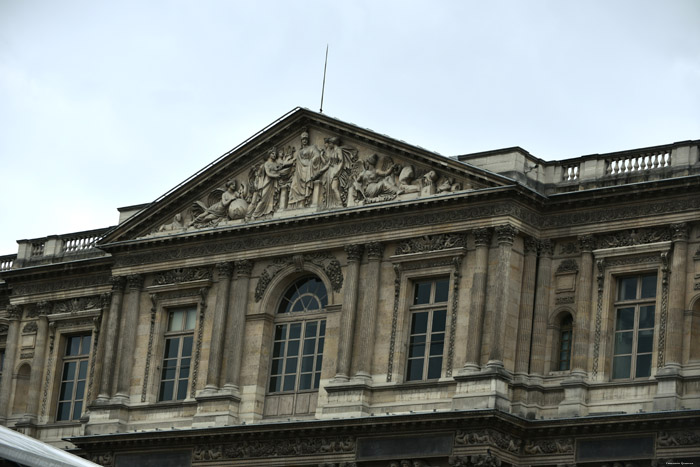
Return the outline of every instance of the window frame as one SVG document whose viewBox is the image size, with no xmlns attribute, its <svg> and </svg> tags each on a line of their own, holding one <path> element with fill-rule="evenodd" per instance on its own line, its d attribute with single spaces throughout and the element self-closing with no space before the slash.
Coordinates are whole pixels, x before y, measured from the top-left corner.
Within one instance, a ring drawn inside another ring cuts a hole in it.
<svg viewBox="0 0 700 467">
<path fill-rule="evenodd" d="M 56 369 L 55 394 L 53 406 L 53 418 L 56 423 L 73 423 L 80 422 L 80 416 L 73 418 L 72 414 L 74 413 L 76 400 L 75 395 L 77 384 L 74 385 L 70 399 L 61 399 L 61 394 L 64 382 L 65 362 L 78 362 L 76 376 L 73 380 L 73 384 L 78 381 L 80 364 L 85 361 L 86 372 L 85 377 L 82 381 L 84 382 L 81 402 L 82 406 L 81 415 L 87 411 L 87 406 L 91 401 L 88 400 L 88 395 L 91 382 L 90 376 L 93 356 L 92 350 L 94 346 L 95 335 L 92 329 L 84 329 L 82 330 L 67 330 L 60 335 L 60 345 L 56 346 L 58 355 Z M 66 353 L 69 341 L 76 337 L 81 337 L 80 348 L 82 349 L 84 337 L 90 337 L 87 353 L 66 356 Z M 59 406 L 67 401 L 70 401 L 70 418 L 64 419 L 59 419 Z"/>
<path fill-rule="evenodd" d="M 567 372 L 571 371 L 571 364 L 573 351 L 574 333 L 574 318 L 572 314 L 567 311 L 559 316 L 557 322 L 557 344 L 555 348 L 555 363 L 553 371 L 560 372 Z M 563 336 L 565 332 L 569 333 L 568 345 L 569 343 L 568 351 L 567 368 L 563 369 L 561 367 L 563 361 L 561 357 L 564 351 L 563 347 L 564 341 Z M 565 320 L 570 320 L 570 323 L 564 324 Z"/>
<path fill-rule="evenodd" d="M 194 368 L 194 364 L 196 344 L 196 334 L 198 323 L 199 307 L 195 304 L 164 307 L 163 319 L 162 348 L 159 354 L 161 356 L 158 367 L 159 371 L 157 381 L 156 401 L 159 403 L 174 403 L 181 402 L 195 396 L 191 393 L 192 371 Z M 172 398 L 166 399 L 162 399 L 165 364 L 165 360 L 173 360 L 173 358 L 167 358 L 165 353 L 168 346 L 168 341 L 178 339 L 178 346 L 177 355 L 175 358 L 174 378 L 166 381 L 173 381 Z M 193 314 L 194 326 L 190 329 L 185 329 L 184 325 L 188 321 L 187 313 L 183 320 L 183 330 L 168 330 L 172 313 L 175 313 L 179 311 L 192 312 Z M 179 398 L 178 385 L 183 379 L 180 377 L 182 358 L 188 358 L 190 359 L 186 380 L 186 389 L 184 398 Z M 184 340 L 190 336 L 192 336 L 189 357 L 183 357 L 182 354 Z"/>
<path fill-rule="evenodd" d="M 612 291 L 611 321 L 612 319 L 611 336 L 610 380 L 616 382 L 649 380 L 654 375 L 655 361 L 655 355 L 657 347 L 656 340 L 658 336 L 659 302 L 661 287 L 659 270 L 650 270 L 631 273 L 615 274 L 614 279 L 614 286 Z M 632 307 L 634 315 L 632 328 L 618 330 L 618 311 Z M 636 297 L 632 299 L 621 299 L 620 294 L 622 286 L 622 281 L 631 278 L 636 278 Z M 615 358 L 626 356 L 630 357 L 629 372 L 627 377 L 615 377 Z M 632 332 L 631 349 L 629 353 L 616 353 L 618 334 Z M 653 305 L 653 324 L 640 329 L 639 324 L 641 313 L 641 307 Z M 656 280 L 654 297 L 642 297 L 642 278 L 654 276 Z M 638 345 L 640 332 L 651 331 L 650 341 L 651 345 L 649 351 L 639 352 Z M 649 354 L 648 375 L 637 376 L 637 369 L 638 356 Z"/>
</svg>

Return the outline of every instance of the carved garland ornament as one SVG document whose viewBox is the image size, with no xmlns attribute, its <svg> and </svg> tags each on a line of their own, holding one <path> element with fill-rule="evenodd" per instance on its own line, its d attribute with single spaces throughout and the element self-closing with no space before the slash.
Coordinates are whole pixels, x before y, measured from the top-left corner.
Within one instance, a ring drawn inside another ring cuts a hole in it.
<svg viewBox="0 0 700 467">
<path fill-rule="evenodd" d="M 489 452 L 486 454 L 467 456 L 451 456 L 449 459 L 449 465 L 453 467 L 500 467 L 502 464 L 501 460 Z"/>
<path fill-rule="evenodd" d="M 522 441 L 512 436 L 490 429 L 475 431 L 468 431 L 458 430 L 455 436 L 455 445 L 488 445 L 495 446 L 512 453 L 519 453 Z"/>
<path fill-rule="evenodd" d="M 59 301 L 53 303 L 51 313 L 75 313 L 83 311 L 102 308 L 103 300 L 101 296 L 92 296 L 88 297 L 82 297 Z"/>
<path fill-rule="evenodd" d="M 458 234 L 442 234 L 438 235 L 427 235 L 422 237 L 409 239 L 401 241 L 395 251 L 395 255 L 411 254 L 442 250 L 451 248 L 462 247 L 466 247 L 466 236 Z"/>
<path fill-rule="evenodd" d="M 41 412 L 41 417 L 45 416 L 46 412 L 47 405 L 49 384 L 51 377 L 53 366 L 54 357 L 55 333 L 56 328 L 55 323 L 49 323 L 49 356 L 47 366 L 42 397 Z"/>
<path fill-rule="evenodd" d="M 574 452 L 574 440 L 570 437 L 565 439 L 541 440 L 528 440 L 524 445 L 523 450 L 524 454 L 529 455 L 552 454 L 570 454 Z"/>
<path fill-rule="evenodd" d="M 211 269 L 207 267 L 196 267 L 192 268 L 179 268 L 168 271 L 157 273 L 154 278 L 153 285 L 161 285 L 172 284 L 202 280 L 211 280 Z"/>
<path fill-rule="evenodd" d="M 290 456 L 318 455 L 338 453 L 355 453 L 355 439 L 351 437 L 339 437 L 313 438 L 272 439 L 243 440 L 232 444 L 208 444 L 195 446 L 193 454 L 193 461 L 219 461 L 225 459 L 239 459 L 262 458 Z"/>
<path fill-rule="evenodd" d="M 562 261 L 556 270 L 556 274 L 560 274 L 577 273 L 579 269 L 578 263 L 573 259 L 567 259 Z"/>
</svg>

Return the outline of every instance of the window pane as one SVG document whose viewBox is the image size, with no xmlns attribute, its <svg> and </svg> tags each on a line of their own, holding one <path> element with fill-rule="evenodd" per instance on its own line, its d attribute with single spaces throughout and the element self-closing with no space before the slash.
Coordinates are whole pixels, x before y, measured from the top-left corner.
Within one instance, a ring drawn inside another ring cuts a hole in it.
<svg viewBox="0 0 700 467">
<path fill-rule="evenodd" d="M 313 389 L 318 389 L 320 385 L 320 373 L 316 373 L 314 380 Z"/>
<path fill-rule="evenodd" d="M 75 396 L 75 400 L 79 400 L 83 399 L 85 386 L 85 381 L 79 381 L 76 386 Z"/>
<path fill-rule="evenodd" d="M 313 371 L 313 366 L 314 358 L 313 356 L 309 356 L 307 357 L 303 357 L 302 359 L 301 372 L 309 372 Z"/>
<path fill-rule="evenodd" d="M 647 330 L 639 331 L 638 335 L 638 339 L 637 352 L 642 353 L 652 352 L 653 346 L 653 329 Z"/>
<path fill-rule="evenodd" d="M 186 380 L 182 380 L 178 382 L 178 387 L 177 400 L 183 400 L 186 398 L 188 381 Z"/>
<path fill-rule="evenodd" d="M 164 367 L 162 371 L 162 379 L 165 380 L 171 380 L 175 378 L 176 371 L 176 367 L 169 367 L 171 368 Z"/>
<path fill-rule="evenodd" d="M 183 361 L 180 368 L 179 377 L 181 379 L 185 379 L 189 377 L 190 362 L 189 359 L 185 359 L 188 361 Z"/>
<path fill-rule="evenodd" d="M 179 339 L 175 338 L 173 339 L 166 339 L 165 346 L 165 351 L 164 358 L 176 358 L 178 355 L 179 343 Z"/>
<path fill-rule="evenodd" d="M 90 350 L 91 338 L 90 334 L 82 337 L 81 350 L 81 355 L 85 355 L 89 354 Z"/>
<path fill-rule="evenodd" d="M 59 397 L 59 400 L 71 400 L 73 395 L 73 382 L 64 382 L 61 386 Z"/>
<path fill-rule="evenodd" d="M 292 391 L 295 389 L 296 375 L 292 374 L 284 377 L 284 382 L 283 391 Z"/>
<path fill-rule="evenodd" d="M 449 279 L 442 279 L 435 281 L 435 296 L 434 303 L 446 302 L 448 298 L 449 290 Z"/>
<path fill-rule="evenodd" d="M 322 368 L 322 364 L 323 358 L 321 354 L 320 353 L 317 357 L 316 364 L 316 371 L 319 372 L 320 372 Z"/>
<path fill-rule="evenodd" d="M 422 379 L 423 363 L 423 359 L 414 359 L 409 361 L 408 366 L 407 377 L 407 381 L 420 380 Z"/>
<path fill-rule="evenodd" d="M 432 329 L 431 327 L 432 332 L 443 332 L 445 329 L 446 310 L 437 310 L 433 312 Z"/>
<path fill-rule="evenodd" d="M 315 339 L 304 339 L 303 355 L 312 355 L 315 351 L 316 343 Z"/>
<path fill-rule="evenodd" d="M 420 313 L 414 313 L 412 316 L 411 334 L 427 333 L 428 312 L 422 312 Z"/>
<path fill-rule="evenodd" d="M 281 378 L 279 377 L 274 376 L 270 378 L 270 382 L 268 390 L 270 392 L 279 392 L 281 383 Z"/>
<path fill-rule="evenodd" d="M 72 419 L 75 420 L 79 420 L 82 413 L 82 403 L 83 402 L 79 401 L 75 403 L 73 413 Z"/>
<path fill-rule="evenodd" d="M 61 421 L 62 420 L 69 420 L 70 418 L 70 412 L 71 406 L 70 402 L 62 402 L 58 404 L 57 415 L 57 420 Z"/>
<path fill-rule="evenodd" d="M 296 339 L 300 338 L 301 334 L 301 323 L 294 323 L 289 326 L 289 339 Z"/>
<path fill-rule="evenodd" d="M 286 332 L 287 326 L 285 325 L 278 325 L 276 326 L 275 335 L 275 340 L 281 340 L 286 338 Z"/>
<path fill-rule="evenodd" d="M 306 373 L 308 374 L 303 374 L 300 376 L 299 389 L 300 390 L 307 390 L 311 389 L 312 381 L 312 374 L 310 373 Z"/>
<path fill-rule="evenodd" d="M 437 379 L 441 376 L 442 356 L 438 357 L 432 357 L 429 359 L 428 372 L 427 379 Z"/>
<path fill-rule="evenodd" d="M 86 379 L 87 374 L 88 362 L 87 360 L 82 360 L 79 362 L 78 373 L 78 379 Z"/>
<path fill-rule="evenodd" d="M 430 356 L 441 356 L 443 352 L 443 348 L 444 344 L 440 341 L 441 342 L 434 342 L 430 344 Z"/>
<path fill-rule="evenodd" d="M 626 330 L 634 328 L 634 315 L 635 313 L 634 308 L 630 307 L 631 308 L 621 308 L 617 310 L 616 330 Z"/>
<path fill-rule="evenodd" d="M 297 356 L 299 353 L 299 342 L 298 340 L 294 340 L 288 342 L 287 356 Z"/>
<path fill-rule="evenodd" d="M 414 344 L 410 346 L 409 353 L 409 357 L 423 357 L 425 353 L 425 344 Z"/>
<path fill-rule="evenodd" d="M 188 357 L 192 355 L 193 336 L 189 335 L 191 336 L 186 336 L 182 338 L 183 344 L 182 353 L 182 357 Z"/>
<path fill-rule="evenodd" d="M 70 337 L 67 343 L 66 356 L 70 355 L 71 356 L 80 354 L 80 349 L 81 337 Z"/>
<path fill-rule="evenodd" d="M 614 354 L 617 355 L 625 354 L 629 354 L 632 352 L 633 334 L 633 330 L 628 332 L 620 332 L 615 334 L 615 341 Z"/>
<path fill-rule="evenodd" d="M 164 401 L 173 400 L 173 396 L 174 382 L 172 381 L 162 381 L 160 388 L 160 395 L 159 400 Z"/>
<path fill-rule="evenodd" d="M 319 355 L 323 353 L 324 345 L 324 338 L 320 338 L 318 344 L 318 350 L 317 352 Z"/>
<path fill-rule="evenodd" d="M 414 297 L 414 305 L 426 304 L 430 303 L 431 282 L 421 282 L 415 284 Z"/>
<path fill-rule="evenodd" d="M 282 367 L 282 360 L 280 359 L 275 359 L 272 361 L 271 368 L 271 375 L 277 375 L 281 373 Z"/>
<path fill-rule="evenodd" d="M 193 309 L 187 311 L 187 316 L 184 330 L 193 330 L 195 329 L 196 321 L 196 311 L 197 310 Z"/>
<path fill-rule="evenodd" d="M 641 282 L 641 298 L 652 298 L 656 297 L 657 274 L 642 277 Z"/>
<path fill-rule="evenodd" d="M 619 356 L 613 358 L 613 379 L 629 378 L 630 376 L 631 356 Z"/>
<path fill-rule="evenodd" d="M 65 362 L 64 365 L 63 380 L 71 380 L 75 379 L 76 362 Z"/>
<path fill-rule="evenodd" d="M 325 336 L 325 328 L 326 322 L 325 320 L 321 320 L 320 322 L 320 326 L 319 337 L 321 337 Z"/>
<path fill-rule="evenodd" d="M 285 343 L 283 342 L 275 342 L 273 346 L 273 357 L 280 357 L 284 356 L 284 349 Z"/>
<path fill-rule="evenodd" d="M 619 300 L 632 300 L 637 298 L 637 277 L 630 278 L 625 278 L 620 280 L 619 296 Z"/>
<path fill-rule="evenodd" d="M 639 329 L 649 328 L 654 328 L 654 323 L 655 305 L 645 305 L 646 306 L 640 306 Z"/>
<path fill-rule="evenodd" d="M 170 316 L 168 328 L 168 331 L 181 331 L 183 328 L 183 314 L 184 314 L 182 310 L 177 310 L 179 311 L 174 311 L 170 312 Z"/>
<path fill-rule="evenodd" d="M 286 361 L 285 369 L 285 373 L 288 374 L 296 373 L 297 369 L 298 359 L 296 358 L 288 358 Z"/>
<path fill-rule="evenodd" d="M 316 335 L 317 328 L 318 322 L 314 321 L 310 322 L 307 322 L 305 332 L 305 337 L 315 337 Z"/>
<path fill-rule="evenodd" d="M 635 377 L 646 377 L 650 376 L 651 372 L 651 362 L 652 354 L 646 354 L 644 355 L 638 355 L 637 357 L 636 366 Z"/>
</svg>

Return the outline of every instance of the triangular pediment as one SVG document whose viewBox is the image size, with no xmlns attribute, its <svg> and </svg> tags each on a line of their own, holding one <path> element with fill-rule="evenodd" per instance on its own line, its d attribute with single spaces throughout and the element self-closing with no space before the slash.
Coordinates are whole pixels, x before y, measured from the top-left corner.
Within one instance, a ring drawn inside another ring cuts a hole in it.
<svg viewBox="0 0 700 467">
<path fill-rule="evenodd" d="M 362 209 L 387 203 L 406 203 L 432 197 L 453 195 L 508 184 L 508 179 L 423 149 L 305 109 L 296 109 L 291 112 L 170 191 L 109 233 L 103 240 L 103 244 L 129 240 L 194 233 L 214 228 L 237 227 L 250 224 L 351 209 Z"/>
</svg>

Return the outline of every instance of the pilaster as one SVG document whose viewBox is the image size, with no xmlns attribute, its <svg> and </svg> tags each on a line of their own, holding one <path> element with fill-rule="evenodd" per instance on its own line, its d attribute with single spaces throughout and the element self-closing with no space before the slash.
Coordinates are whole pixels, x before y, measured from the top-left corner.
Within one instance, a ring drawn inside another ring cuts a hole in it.
<svg viewBox="0 0 700 467">
<path fill-rule="evenodd" d="M 22 314 L 22 307 L 15 305 L 9 305 L 7 309 L 9 321 L 8 331 L 5 350 L 4 375 L 0 382 L 0 423 L 6 424 L 8 415 L 10 414 L 10 397 L 13 385 L 15 367 L 19 335 L 19 327 Z"/>
<path fill-rule="evenodd" d="M 534 238 L 526 237 L 524 242 L 525 246 L 525 256 L 522 279 L 522 283 L 520 299 L 520 309 L 518 323 L 518 337 L 515 358 L 515 373 L 527 373 L 530 359 L 530 355 L 534 307 L 535 296 L 534 296 L 537 271 L 537 242 Z"/>
<path fill-rule="evenodd" d="M 341 314 L 340 333 L 338 347 L 338 352 L 335 381 L 338 382 L 348 381 L 350 372 L 353 349 L 353 339 L 355 327 L 357 303 L 358 297 L 359 274 L 360 262 L 363 251 L 363 245 L 347 245 L 345 249 L 347 256 L 347 271 L 344 284 L 343 297 L 343 303 Z"/>
<path fill-rule="evenodd" d="M 118 378 L 116 382 L 116 392 L 114 398 L 117 398 L 117 402 L 128 403 L 130 396 L 131 378 L 135 354 L 136 332 L 138 324 L 139 306 L 141 290 L 144 280 L 142 275 L 129 275 L 127 278 L 127 290 L 119 335 L 121 345 L 119 351 L 120 355 L 119 362 L 119 367 L 117 372 Z"/>
<path fill-rule="evenodd" d="M 487 280 L 488 258 L 492 232 L 487 228 L 473 230 L 476 249 L 470 300 L 471 304 L 471 308 L 469 316 L 469 332 L 470 338 L 467 342 L 467 350 L 466 363 L 460 373 L 471 373 L 480 371 L 480 358 L 482 339 Z"/>
<path fill-rule="evenodd" d="M 126 278 L 122 276 L 116 276 L 111 278 L 112 286 L 112 294 L 107 321 L 106 331 L 102 338 L 104 342 L 104 352 L 102 362 L 102 372 L 99 385 L 98 396 L 94 403 L 98 404 L 103 404 L 108 403 L 112 396 L 113 378 L 114 373 L 112 370 L 116 364 L 116 349 L 118 338 L 119 324 Z"/>
<path fill-rule="evenodd" d="M 543 375 L 546 351 L 546 339 L 547 325 L 551 288 L 551 274 L 553 247 L 551 240 L 547 239 L 539 242 L 539 256 L 536 288 L 535 297 L 535 307 L 533 323 L 531 355 L 530 360 L 529 373 L 536 375 Z"/>
<path fill-rule="evenodd" d="M 384 247 L 380 242 L 371 243 L 366 246 L 367 256 L 368 261 L 366 267 L 362 280 L 362 285 L 364 293 L 362 307 L 360 315 L 360 346 L 356 377 L 365 380 L 371 379 L 371 367 L 374 347 L 375 345 L 374 339 L 378 297 L 379 289 L 378 284 L 380 284 L 379 279 L 380 268 Z"/>
<path fill-rule="evenodd" d="M 512 251 L 515 237 L 519 231 L 513 226 L 509 224 L 505 224 L 496 227 L 496 232 L 498 244 L 498 262 L 496 274 L 502 286 L 498 292 L 495 301 L 495 307 L 492 327 L 491 332 L 491 345 L 487 367 L 494 369 L 503 368 L 505 336 L 505 325 L 504 320 L 508 314 L 506 309 L 510 302 L 510 271 Z"/>
</svg>

